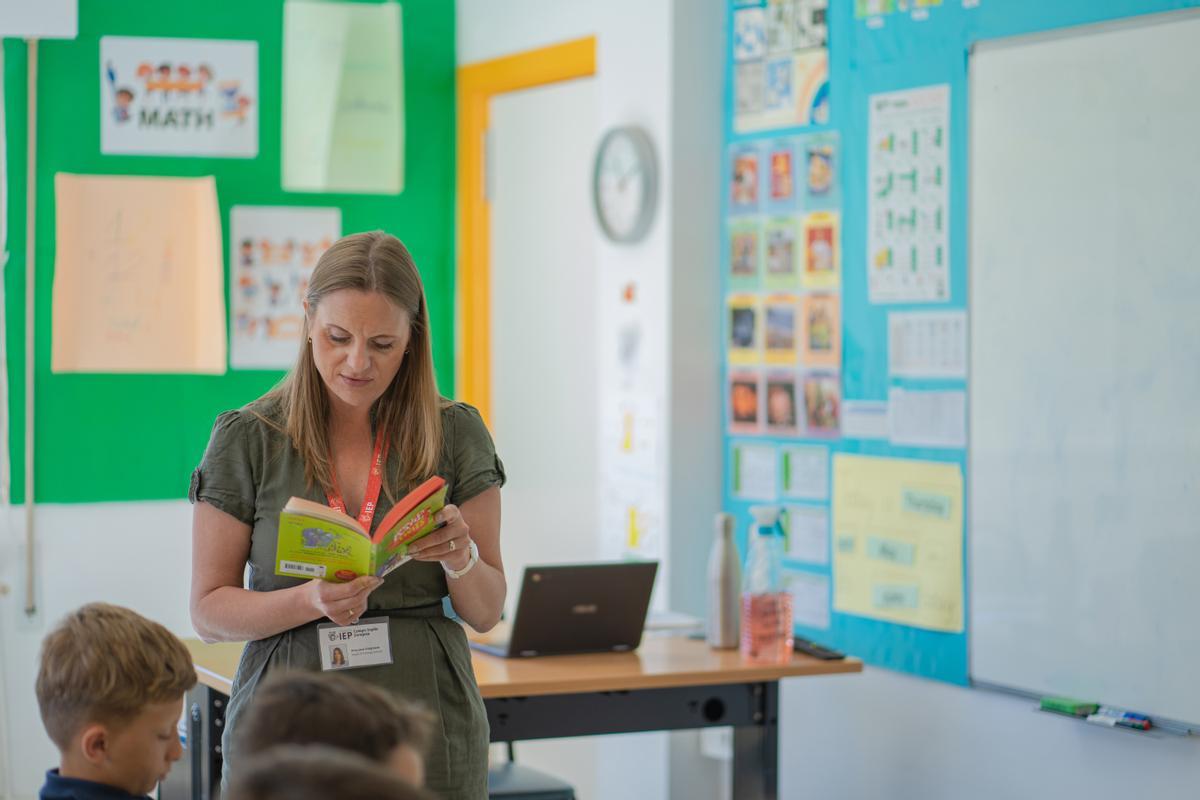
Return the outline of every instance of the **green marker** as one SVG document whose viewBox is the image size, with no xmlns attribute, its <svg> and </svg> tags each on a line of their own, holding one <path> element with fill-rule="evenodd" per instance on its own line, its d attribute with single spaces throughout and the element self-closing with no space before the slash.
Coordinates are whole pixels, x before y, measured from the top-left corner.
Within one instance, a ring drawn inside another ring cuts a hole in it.
<svg viewBox="0 0 1200 800">
<path fill-rule="evenodd" d="M 1081 701 L 1069 698 L 1057 697 L 1046 697 L 1041 700 L 1040 710 L 1070 715 L 1085 717 L 1096 712 L 1099 703 Z"/>
</svg>

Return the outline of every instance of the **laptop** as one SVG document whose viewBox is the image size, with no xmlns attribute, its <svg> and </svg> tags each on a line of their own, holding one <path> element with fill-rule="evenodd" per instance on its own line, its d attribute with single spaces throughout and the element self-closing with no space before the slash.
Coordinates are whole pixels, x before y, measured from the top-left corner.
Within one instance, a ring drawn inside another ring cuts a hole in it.
<svg viewBox="0 0 1200 800">
<path fill-rule="evenodd" d="M 658 564 L 654 562 L 615 562 L 525 567 L 512 625 L 502 623 L 486 635 L 471 636 L 471 646 L 483 652 L 503 657 L 523 657 L 600 652 L 622 652 L 635 650 L 640 644 Z"/>
</svg>

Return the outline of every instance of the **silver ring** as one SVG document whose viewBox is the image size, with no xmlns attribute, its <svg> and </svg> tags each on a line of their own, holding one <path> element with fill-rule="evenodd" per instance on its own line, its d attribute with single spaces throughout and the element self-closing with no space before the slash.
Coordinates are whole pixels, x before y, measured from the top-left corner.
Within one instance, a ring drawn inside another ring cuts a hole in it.
<svg viewBox="0 0 1200 800">
<path fill-rule="evenodd" d="M 449 543 L 449 549 L 452 551 L 456 549 L 456 544 L 454 540 L 450 540 Z"/>
</svg>

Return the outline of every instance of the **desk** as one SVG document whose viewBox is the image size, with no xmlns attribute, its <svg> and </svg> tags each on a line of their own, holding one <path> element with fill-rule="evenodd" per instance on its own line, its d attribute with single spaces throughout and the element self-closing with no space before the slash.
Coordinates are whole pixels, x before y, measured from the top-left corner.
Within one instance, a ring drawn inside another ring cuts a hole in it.
<svg viewBox="0 0 1200 800">
<path fill-rule="evenodd" d="M 472 652 L 473 667 L 486 708 L 493 742 L 723 726 L 734 727 L 733 798 L 776 800 L 778 777 L 778 684 L 784 678 L 862 672 L 859 660 L 823 661 L 797 654 L 789 663 L 769 666 L 744 663 L 735 651 L 713 651 L 703 642 L 680 638 L 647 636 L 636 652 L 508 659 Z M 200 682 L 187 698 L 188 751 L 162 788 L 161 800 L 208 800 L 219 779 L 221 765 L 220 736 L 224 711 L 243 643 L 209 644 L 187 639 Z"/>
</svg>

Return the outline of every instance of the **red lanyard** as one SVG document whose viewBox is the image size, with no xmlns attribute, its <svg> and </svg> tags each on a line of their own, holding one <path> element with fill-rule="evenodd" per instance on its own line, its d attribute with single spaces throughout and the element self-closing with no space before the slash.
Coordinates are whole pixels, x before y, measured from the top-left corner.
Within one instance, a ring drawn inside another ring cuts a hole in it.
<svg viewBox="0 0 1200 800">
<path fill-rule="evenodd" d="M 376 509 L 382 482 L 382 472 L 387 449 L 383 439 L 383 430 L 381 426 L 376 438 L 372 460 L 372 464 L 361 508 L 357 518 L 359 523 L 369 534 Z M 326 491 L 330 507 L 342 513 L 348 513 L 344 499 L 336 484 L 336 476 L 332 476 L 334 485 L 331 491 Z"/>
</svg>

